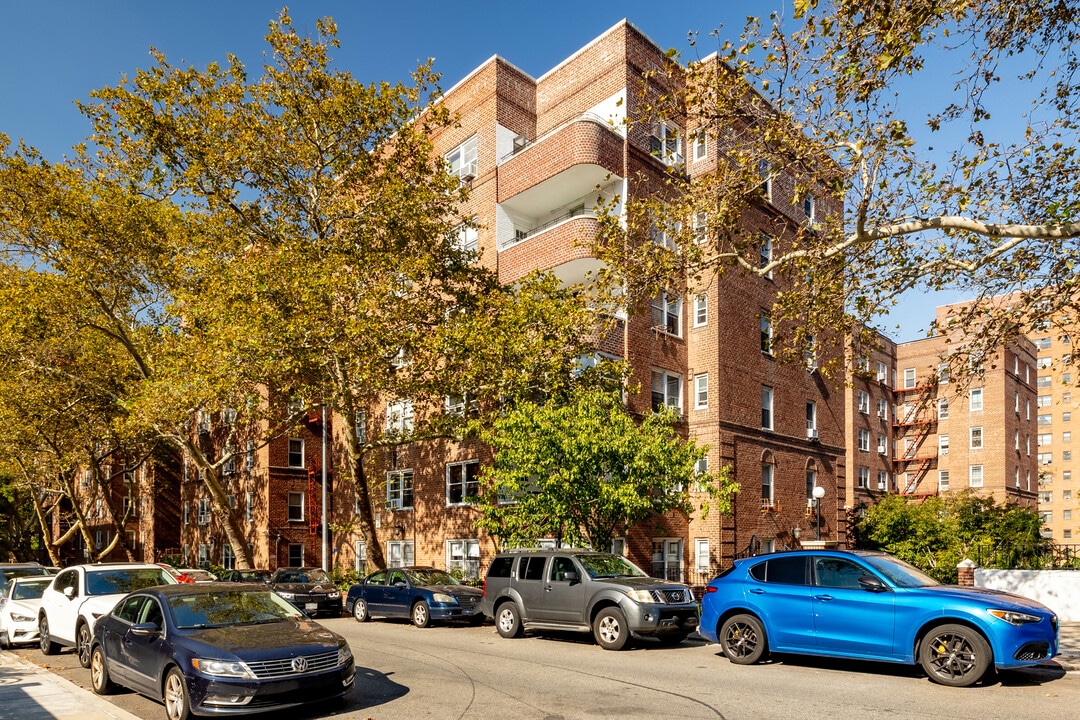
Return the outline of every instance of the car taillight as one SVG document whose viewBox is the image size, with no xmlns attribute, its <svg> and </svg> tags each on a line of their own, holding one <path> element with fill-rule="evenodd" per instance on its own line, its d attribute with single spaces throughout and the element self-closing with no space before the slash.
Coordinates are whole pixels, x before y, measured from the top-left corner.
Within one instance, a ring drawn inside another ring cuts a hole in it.
<svg viewBox="0 0 1080 720">
<path fill-rule="evenodd" d="M 486 596 L 486 585 L 487 583 L 486 576 L 483 583 L 482 592 L 482 596 Z"/>
<path fill-rule="evenodd" d="M 707 592 L 705 593 L 712 593 L 717 592 L 717 588 L 711 585 L 706 587 L 705 591 Z"/>
</svg>

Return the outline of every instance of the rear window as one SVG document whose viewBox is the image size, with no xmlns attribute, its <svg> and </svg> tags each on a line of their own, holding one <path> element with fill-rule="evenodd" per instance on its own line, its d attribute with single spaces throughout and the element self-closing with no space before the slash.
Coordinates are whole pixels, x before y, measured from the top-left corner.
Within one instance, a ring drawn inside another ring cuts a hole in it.
<svg viewBox="0 0 1080 720">
<path fill-rule="evenodd" d="M 507 578 L 511 577 L 511 573 L 513 562 L 513 557 L 496 557 L 493 561 L 488 571 L 487 577 L 503 578 Z"/>
<path fill-rule="evenodd" d="M 773 558 L 757 564 L 750 569 L 750 575 L 758 581 L 777 584 L 806 585 L 807 581 L 806 558 L 802 556 Z"/>
<path fill-rule="evenodd" d="M 519 564 L 518 578 L 522 580 L 542 580 L 546 557 L 522 557 Z"/>
</svg>

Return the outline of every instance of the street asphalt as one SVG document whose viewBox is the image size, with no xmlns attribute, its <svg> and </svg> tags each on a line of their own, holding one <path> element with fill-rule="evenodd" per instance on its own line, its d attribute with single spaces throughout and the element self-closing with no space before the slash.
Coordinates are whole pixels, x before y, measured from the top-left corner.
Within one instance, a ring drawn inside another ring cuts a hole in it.
<svg viewBox="0 0 1080 720">
<path fill-rule="evenodd" d="M 28 662 L 13 652 L 0 649 L 0 720 L 139 720 L 139 718 L 104 699 L 43 668 Z M 1080 671 L 1080 622 L 1062 623 L 1059 634 L 1059 656 L 1043 663 L 1054 664 L 1070 672 Z"/>
</svg>

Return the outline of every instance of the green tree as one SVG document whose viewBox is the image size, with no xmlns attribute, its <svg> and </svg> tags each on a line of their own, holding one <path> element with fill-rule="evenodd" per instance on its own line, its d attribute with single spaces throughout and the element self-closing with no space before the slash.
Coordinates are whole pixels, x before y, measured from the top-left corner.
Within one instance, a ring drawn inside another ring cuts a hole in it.
<svg viewBox="0 0 1080 720">
<path fill-rule="evenodd" d="M 957 287 L 982 302 L 956 321 L 958 363 L 971 353 L 981 353 L 1039 318 L 1076 320 L 1080 297 L 1076 291 L 1080 205 L 1077 132 L 1080 7 L 1078 1 L 924 0 L 913 1 L 795 0 L 793 17 L 750 18 L 739 40 L 722 40 L 722 29 L 714 32 L 716 56 L 657 71 L 643 95 L 646 111 L 636 122 L 685 117 L 690 133 L 704 133 L 718 156 L 714 169 L 688 183 L 681 167 L 672 168 L 669 191 L 627 207 L 628 223 L 607 223 L 598 250 L 633 297 L 648 297 L 672 279 L 733 271 L 782 277 L 788 285 L 777 297 L 773 322 L 793 327 L 782 340 L 800 357 L 808 339 L 834 329 L 855 333 L 908 292 Z M 643 240 L 656 223 L 669 227 L 679 252 L 665 252 Z M 785 199 L 766 210 L 762 189 L 765 182 L 785 188 Z M 768 263 L 758 261 L 762 231 L 780 238 Z M 989 299 L 1015 290 L 1024 294 L 999 305 Z M 713 41 L 693 35 L 694 47 L 709 53 Z M 951 87 L 937 93 L 943 77 Z"/>
<path fill-rule="evenodd" d="M 619 391 L 581 385 L 545 402 L 524 401 L 487 426 L 479 428 L 479 436 L 495 450 L 494 464 L 481 470 L 479 506 L 483 517 L 477 524 L 509 546 L 530 544 L 542 537 L 554 537 L 566 545 L 609 548 L 617 532 L 635 523 L 669 511 L 694 512 L 690 491 L 701 500 L 699 511 L 729 512 L 731 496 L 737 489 L 725 468 L 714 475 L 695 475 L 695 466 L 707 449 L 675 435 L 673 412 L 649 413 L 638 421 L 626 411 Z"/>
</svg>

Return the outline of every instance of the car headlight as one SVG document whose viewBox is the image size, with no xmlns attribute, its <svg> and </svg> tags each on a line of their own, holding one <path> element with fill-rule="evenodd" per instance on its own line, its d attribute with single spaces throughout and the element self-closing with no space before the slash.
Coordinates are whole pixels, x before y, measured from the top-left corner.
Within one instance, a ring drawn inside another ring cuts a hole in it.
<svg viewBox="0 0 1080 720">
<path fill-rule="evenodd" d="M 434 602 L 446 604 L 457 604 L 456 598 L 450 595 L 443 593 L 434 593 L 433 598 Z"/>
<path fill-rule="evenodd" d="M 331 592 L 327 595 L 329 599 L 338 599 L 342 596 L 340 592 Z"/>
<path fill-rule="evenodd" d="M 280 591 L 276 591 L 278 595 L 284 599 L 291 601 L 295 599 L 295 593 L 289 592 Z"/>
<path fill-rule="evenodd" d="M 1033 623 L 1037 623 L 1041 621 L 1041 617 L 1021 612 L 1001 609 L 992 609 L 987 609 L 988 613 L 997 618 L 1016 626 Z"/>
<path fill-rule="evenodd" d="M 202 658 L 193 658 L 192 663 L 195 669 L 207 675 L 221 677 L 232 677 L 250 679 L 255 679 L 255 675 L 250 670 L 244 663 L 237 661 L 231 661 Z"/>
<path fill-rule="evenodd" d="M 655 600 L 651 592 L 647 590 L 639 589 L 632 589 L 625 592 L 630 598 L 639 603 L 653 603 Z"/>
<path fill-rule="evenodd" d="M 10 615 L 13 621 L 20 622 L 31 622 L 35 620 L 34 616 L 25 615 L 14 612 L 11 612 Z"/>
<path fill-rule="evenodd" d="M 346 645 L 339 647 L 338 654 L 338 665 L 342 665 L 347 664 L 348 660 L 352 658 L 351 648 L 346 644 Z"/>
</svg>

